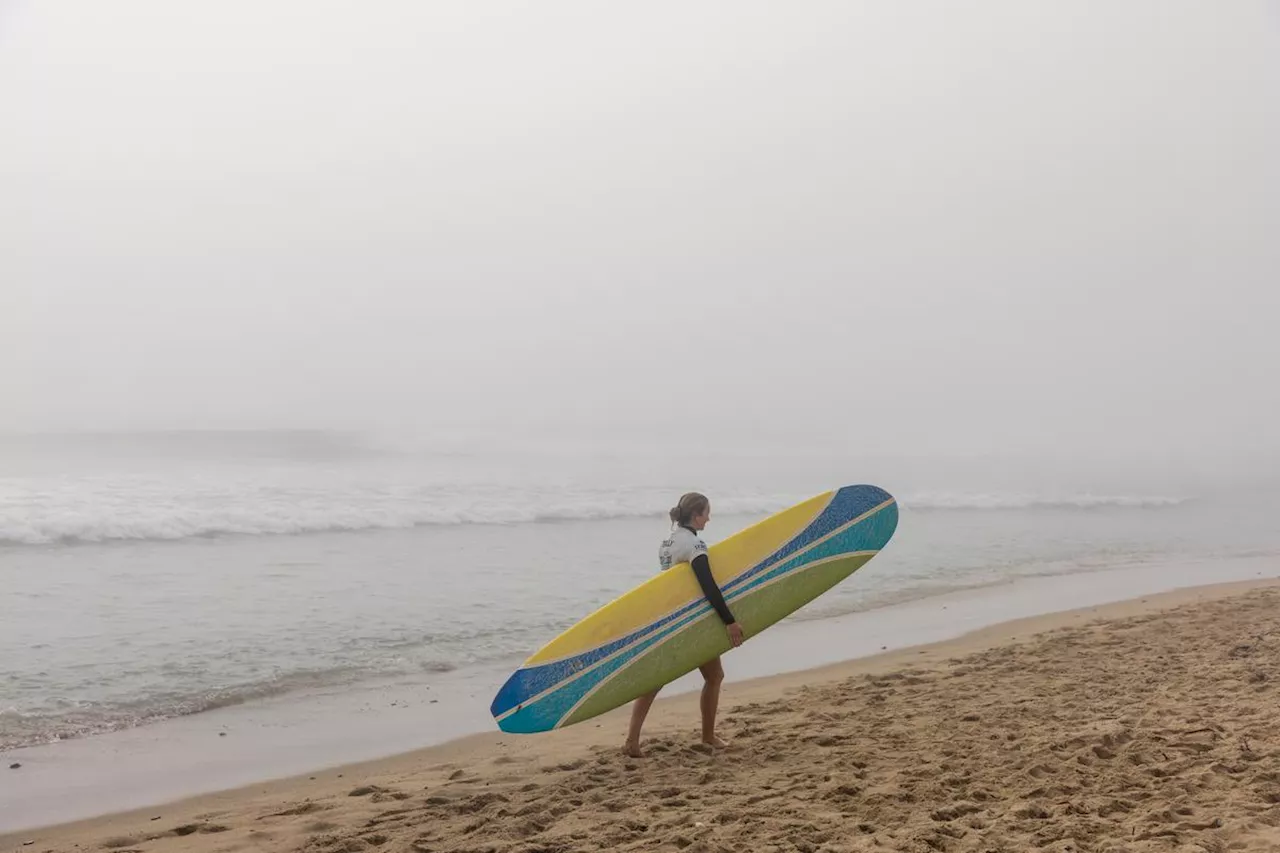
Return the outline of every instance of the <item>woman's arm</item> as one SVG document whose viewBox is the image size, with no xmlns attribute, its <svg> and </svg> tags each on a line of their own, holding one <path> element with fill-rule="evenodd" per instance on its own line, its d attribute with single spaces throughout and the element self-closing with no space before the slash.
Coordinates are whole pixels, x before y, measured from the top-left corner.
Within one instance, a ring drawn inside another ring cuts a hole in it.
<svg viewBox="0 0 1280 853">
<path fill-rule="evenodd" d="M 708 556 L 704 553 L 700 553 L 692 560 L 691 564 L 696 578 L 706 597 L 726 626 L 732 624 L 737 621 L 729 609 L 721 591 L 715 581 L 710 568 Z"/>
</svg>

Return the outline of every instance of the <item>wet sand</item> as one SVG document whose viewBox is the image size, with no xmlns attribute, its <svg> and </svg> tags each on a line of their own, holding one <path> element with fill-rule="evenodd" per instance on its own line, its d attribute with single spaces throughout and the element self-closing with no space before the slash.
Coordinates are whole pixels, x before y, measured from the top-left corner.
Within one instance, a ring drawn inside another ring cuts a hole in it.
<svg viewBox="0 0 1280 853">
<path fill-rule="evenodd" d="M 651 716 L 644 760 L 620 754 L 626 710 L 546 736 L 481 735 L 396 757 L 185 800 L 169 805 L 0 837 L 0 851 L 132 850 L 137 851 L 566 851 L 584 850 L 807 851 L 897 850 L 908 851 L 1280 850 L 1280 583 L 1263 581 L 1178 591 L 1132 601 L 1007 623 L 954 640 L 792 674 L 727 685 L 721 724 L 730 749 L 715 753 L 697 743 L 695 695 L 659 701 Z"/>
</svg>

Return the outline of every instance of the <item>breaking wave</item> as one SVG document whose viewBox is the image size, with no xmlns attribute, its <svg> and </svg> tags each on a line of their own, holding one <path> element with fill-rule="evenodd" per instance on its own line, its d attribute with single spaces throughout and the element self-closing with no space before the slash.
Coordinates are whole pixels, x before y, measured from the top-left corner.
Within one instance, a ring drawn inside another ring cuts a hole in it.
<svg viewBox="0 0 1280 853">
<path fill-rule="evenodd" d="M 297 490 L 270 488 L 231 490 L 120 488 L 28 494 L 0 493 L 0 545 L 51 545 L 136 540 L 180 540 L 194 537 L 296 535 L 472 524 L 502 525 L 637 518 L 663 519 L 671 489 L 612 492 L 597 489 L 431 490 L 362 489 Z M 905 510 L 946 511 L 1158 509 L 1182 505 L 1188 498 L 1152 495 L 1079 495 L 1051 496 L 1005 493 L 922 492 L 898 497 Z M 806 494 L 727 495 L 714 497 L 714 508 L 718 515 L 763 515 L 783 509 L 810 496 Z"/>
</svg>

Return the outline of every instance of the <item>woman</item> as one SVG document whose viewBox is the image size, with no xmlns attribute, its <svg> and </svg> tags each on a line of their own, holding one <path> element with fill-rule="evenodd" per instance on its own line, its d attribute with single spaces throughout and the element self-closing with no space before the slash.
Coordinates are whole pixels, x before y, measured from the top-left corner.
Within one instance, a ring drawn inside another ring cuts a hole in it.
<svg viewBox="0 0 1280 853">
<path fill-rule="evenodd" d="M 688 562 L 705 596 L 724 624 L 732 646 L 739 647 L 744 639 L 743 630 L 730 611 L 712 575 L 706 546 L 698 534 L 704 529 L 710 518 L 710 502 L 703 494 L 687 492 L 669 512 L 673 533 L 659 547 L 660 568 L 664 571 L 675 565 Z M 719 655 L 699 668 L 705 681 L 701 696 L 702 741 L 715 748 L 723 748 L 728 744 L 716 735 L 715 725 L 720 689 L 724 674 Z M 636 699 L 624 752 L 637 759 L 642 755 L 639 744 L 641 730 L 648 712 L 659 691 L 655 691 Z"/>
</svg>

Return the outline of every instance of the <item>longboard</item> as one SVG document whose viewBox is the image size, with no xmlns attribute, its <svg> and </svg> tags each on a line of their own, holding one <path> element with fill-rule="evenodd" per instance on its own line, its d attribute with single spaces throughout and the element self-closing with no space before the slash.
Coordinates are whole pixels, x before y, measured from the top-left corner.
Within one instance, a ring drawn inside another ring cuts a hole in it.
<svg viewBox="0 0 1280 853">
<path fill-rule="evenodd" d="M 687 673 L 731 647 L 725 628 L 704 596 L 687 562 L 658 574 L 580 620 L 533 654 L 500 688 L 490 709 L 501 731 L 533 734 L 582 722 L 628 702 Z M 713 574 L 734 614 L 749 639 L 828 590 L 868 562 L 887 544 L 897 527 L 898 511 L 894 497 L 872 485 L 851 485 L 824 493 L 777 513 L 711 546 L 708 551 Z"/>
</svg>

